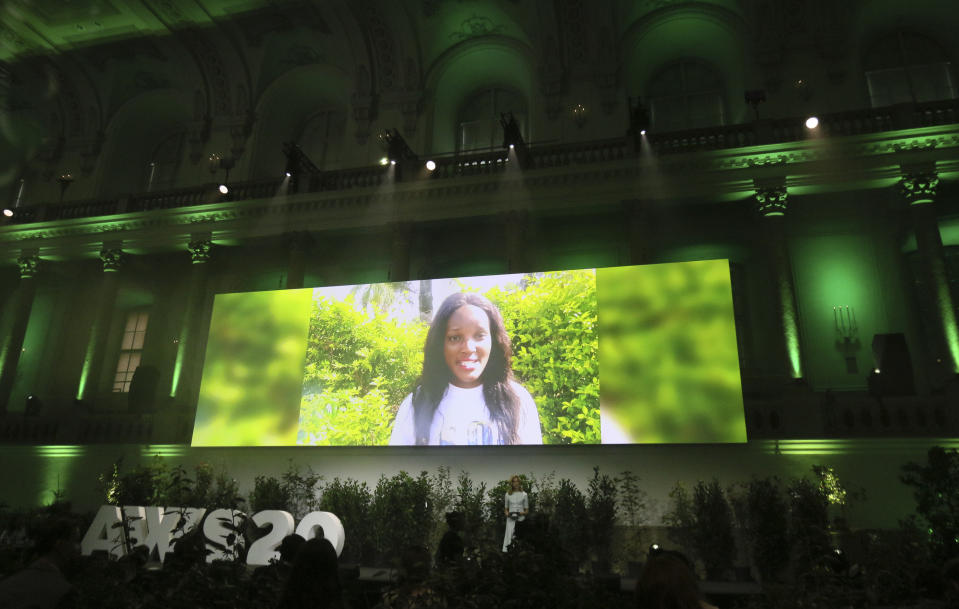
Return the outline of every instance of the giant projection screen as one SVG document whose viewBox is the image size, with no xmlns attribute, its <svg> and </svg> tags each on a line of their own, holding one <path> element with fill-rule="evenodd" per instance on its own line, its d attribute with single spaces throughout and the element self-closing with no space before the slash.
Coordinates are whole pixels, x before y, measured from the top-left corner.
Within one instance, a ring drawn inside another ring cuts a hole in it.
<svg viewBox="0 0 959 609">
<path fill-rule="evenodd" d="M 705 261 L 225 294 L 215 296 L 192 442 L 193 446 L 347 446 L 432 445 L 720 443 L 747 441 L 728 260 Z"/>
</svg>

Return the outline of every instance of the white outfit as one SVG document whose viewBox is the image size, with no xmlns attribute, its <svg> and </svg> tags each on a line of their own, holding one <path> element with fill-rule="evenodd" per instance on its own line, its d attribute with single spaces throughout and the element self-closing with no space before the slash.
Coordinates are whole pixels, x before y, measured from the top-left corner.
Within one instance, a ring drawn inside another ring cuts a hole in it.
<svg viewBox="0 0 959 609">
<path fill-rule="evenodd" d="M 430 426 L 429 445 L 491 445 L 502 444 L 498 428 L 492 418 L 486 405 L 482 386 L 468 389 L 460 388 L 450 384 L 436 409 Z M 518 444 L 543 444 L 537 409 L 532 397 L 527 390 L 514 381 L 512 387 L 520 402 L 518 428 Z M 412 393 L 405 398 L 398 411 L 391 434 L 389 445 L 416 445 Z"/>
<path fill-rule="evenodd" d="M 511 517 L 507 515 L 506 526 L 502 551 L 506 552 L 513 539 L 516 521 L 524 521 L 526 516 L 521 514 L 528 509 L 528 494 L 524 491 L 506 493 L 505 499 L 505 508 L 508 513 L 519 512 L 521 515 L 515 520 Z"/>
</svg>

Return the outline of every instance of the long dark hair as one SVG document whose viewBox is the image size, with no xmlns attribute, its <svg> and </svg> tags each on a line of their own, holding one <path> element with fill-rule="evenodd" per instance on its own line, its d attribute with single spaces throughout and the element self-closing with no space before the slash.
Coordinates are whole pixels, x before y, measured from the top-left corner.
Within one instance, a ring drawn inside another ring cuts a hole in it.
<svg viewBox="0 0 959 609">
<path fill-rule="evenodd" d="M 512 387 L 513 375 L 511 365 L 512 347 L 504 325 L 503 318 L 496 306 L 486 298 L 476 293 L 454 293 L 444 300 L 435 315 L 425 341 L 423 370 L 414 392 L 413 401 L 416 442 L 419 446 L 428 444 L 433 416 L 453 377 L 445 361 L 444 348 L 449 318 L 462 306 L 473 305 L 484 311 L 489 319 L 492 345 L 486 366 L 481 376 L 485 401 L 493 421 L 497 426 L 501 441 L 506 444 L 518 443 L 519 400 Z"/>
</svg>

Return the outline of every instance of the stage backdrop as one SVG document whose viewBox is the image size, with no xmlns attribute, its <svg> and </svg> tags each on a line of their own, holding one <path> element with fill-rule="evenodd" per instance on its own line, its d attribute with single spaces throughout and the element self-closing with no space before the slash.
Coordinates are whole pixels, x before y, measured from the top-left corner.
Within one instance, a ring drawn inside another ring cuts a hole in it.
<svg viewBox="0 0 959 609">
<path fill-rule="evenodd" d="M 445 299 L 460 292 L 481 294 L 501 313 L 505 332 L 512 345 L 512 372 L 519 413 L 538 419 L 543 444 L 715 443 L 746 442 L 740 375 L 728 260 L 707 261 L 216 295 L 192 442 L 194 446 L 378 446 L 398 443 L 393 424 L 402 425 L 401 403 L 409 403 L 422 375 L 427 333 L 434 322 L 443 339 L 435 354 L 438 362 L 456 341 L 470 342 L 468 362 L 445 361 L 438 373 L 456 379 L 455 366 L 487 376 L 499 352 L 488 312 L 466 337 L 458 326 L 433 319 Z M 503 435 L 489 417 L 475 416 L 458 435 L 440 435 L 440 444 L 501 444 Z M 447 413 L 455 414 L 460 404 L 450 401 Z"/>
</svg>

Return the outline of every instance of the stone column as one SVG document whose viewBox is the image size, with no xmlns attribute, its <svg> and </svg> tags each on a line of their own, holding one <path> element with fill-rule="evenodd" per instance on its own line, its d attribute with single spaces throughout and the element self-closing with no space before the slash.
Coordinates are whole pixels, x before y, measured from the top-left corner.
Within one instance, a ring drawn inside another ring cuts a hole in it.
<svg viewBox="0 0 959 609">
<path fill-rule="evenodd" d="M 205 322 L 208 314 L 207 307 L 208 296 L 206 292 L 209 264 L 212 247 L 211 235 L 207 234 L 193 235 L 188 247 L 191 258 L 191 266 L 188 279 L 187 300 L 177 339 L 177 348 L 170 394 L 181 405 L 194 406 L 199 389 L 203 355 L 202 348 L 205 344 Z"/>
<path fill-rule="evenodd" d="M 95 401 L 99 390 L 110 327 L 113 320 L 119 280 L 119 273 L 124 255 L 121 244 L 117 243 L 104 243 L 100 256 L 102 271 L 95 307 L 95 319 L 90 333 L 77 393 L 77 398 L 89 403 Z"/>
<path fill-rule="evenodd" d="M 502 214 L 506 239 L 506 249 L 508 257 L 508 272 L 513 273 L 529 271 L 529 258 L 528 254 L 529 248 L 529 213 L 525 210 L 512 210 Z"/>
<path fill-rule="evenodd" d="M 287 275 L 286 289 L 297 289 L 304 287 L 305 269 L 307 256 L 312 239 L 309 233 L 303 232 L 294 232 L 288 236 L 289 263 Z"/>
<path fill-rule="evenodd" d="M 389 274 L 389 282 L 403 282 L 410 280 L 410 258 L 412 231 L 410 223 L 406 222 L 396 222 L 391 225 L 391 258 Z"/>
<path fill-rule="evenodd" d="M 909 205 L 912 223 L 915 234 L 920 263 L 921 285 L 919 296 L 923 301 L 923 309 L 934 313 L 937 341 L 932 347 L 934 357 L 948 374 L 954 375 L 959 373 L 959 331 L 957 327 L 954 305 L 947 278 L 942 241 L 935 206 L 936 191 L 940 180 L 934 171 L 906 171 L 900 183 L 900 192 Z"/>
<path fill-rule="evenodd" d="M 797 311 L 793 278 L 787 247 L 787 240 L 785 227 L 788 195 L 784 184 L 757 186 L 755 197 L 758 211 L 761 217 L 761 238 L 773 290 L 773 301 L 780 328 L 779 350 L 781 354 L 781 370 L 788 378 L 799 379 L 803 377 L 802 363 Z"/>
<path fill-rule="evenodd" d="M 651 262 L 653 251 L 651 240 L 654 231 L 652 225 L 651 215 L 648 208 L 648 202 L 643 202 L 637 199 L 631 199 L 622 201 L 625 218 L 625 227 L 628 250 L 628 264 L 633 265 L 647 264 Z"/>
<path fill-rule="evenodd" d="M 17 260 L 20 271 L 20 281 L 8 312 L 12 317 L 10 331 L 0 346 L 0 412 L 5 412 L 9 409 L 10 395 L 14 384 L 36 290 L 35 277 L 38 271 L 40 259 L 36 252 L 24 252 Z"/>
</svg>

